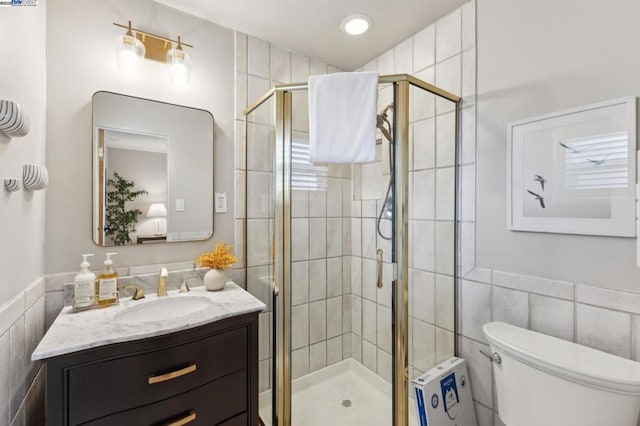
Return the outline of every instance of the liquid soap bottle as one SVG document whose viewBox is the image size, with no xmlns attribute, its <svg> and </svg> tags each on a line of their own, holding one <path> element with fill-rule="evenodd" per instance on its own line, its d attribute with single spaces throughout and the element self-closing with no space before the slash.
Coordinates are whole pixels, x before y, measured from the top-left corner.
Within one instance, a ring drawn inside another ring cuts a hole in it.
<svg viewBox="0 0 640 426">
<path fill-rule="evenodd" d="M 86 258 L 94 255 L 92 254 L 82 254 L 83 260 L 81 264 L 81 272 L 76 275 L 74 281 L 74 290 L 73 303 L 72 307 L 73 311 L 79 311 L 89 309 L 93 307 L 95 299 L 96 275 L 88 269 L 90 265 Z"/>
<path fill-rule="evenodd" d="M 117 281 L 118 275 L 113 268 L 113 262 L 111 258 L 112 255 L 116 255 L 118 253 L 106 253 L 107 258 L 104 262 L 104 268 L 98 277 L 96 289 L 96 303 L 98 307 L 104 307 L 114 305 L 118 303 L 118 288 Z"/>
</svg>

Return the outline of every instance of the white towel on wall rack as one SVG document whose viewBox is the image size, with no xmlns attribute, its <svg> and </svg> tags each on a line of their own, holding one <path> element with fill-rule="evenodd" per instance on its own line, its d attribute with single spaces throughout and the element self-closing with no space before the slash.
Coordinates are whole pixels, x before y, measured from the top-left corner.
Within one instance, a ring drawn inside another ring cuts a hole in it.
<svg viewBox="0 0 640 426">
<path fill-rule="evenodd" d="M 310 162 L 315 163 L 321 162 L 330 163 L 366 163 L 375 161 L 376 115 L 377 110 L 378 76 L 377 72 L 352 72 L 309 77 L 309 128 Z"/>
</svg>

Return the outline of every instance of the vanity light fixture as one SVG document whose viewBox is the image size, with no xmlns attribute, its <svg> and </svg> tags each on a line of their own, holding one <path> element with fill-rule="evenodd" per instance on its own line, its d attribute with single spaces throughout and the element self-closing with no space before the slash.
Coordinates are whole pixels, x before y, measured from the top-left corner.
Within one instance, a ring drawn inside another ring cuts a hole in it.
<svg viewBox="0 0 640 426">
<path fill-rule="evenodd" d="M 189 82 L 191 67 L 191 60 L 188 54 L 184 51 L 182 47 L 194 47 L 190 44 L 184 43 L 179 35 L 178 40 L 171 39 L 134 28 L 129 20 L 128 25 L 119 24 L 114 22 L 113 25 L 127 30 L 126 35 L 117 37 L 117 54 L 119 70 L 128 74 L 132 74 L 138 71 L 142 58 L 145 58 L 168 64 L 170 81 L 177 83 L 185 84 Z"/>
<path fill-rule="evenodd" d="M 352 35 L 359 35 L 364 33 L 370 30 L 373 26 L 373 20 L 369 15 L 363 14 L 357 13 L 359 14 L 351 14 L 343 19 L 340 25 L 341 30 L 346 33 Z"/>
</svg>

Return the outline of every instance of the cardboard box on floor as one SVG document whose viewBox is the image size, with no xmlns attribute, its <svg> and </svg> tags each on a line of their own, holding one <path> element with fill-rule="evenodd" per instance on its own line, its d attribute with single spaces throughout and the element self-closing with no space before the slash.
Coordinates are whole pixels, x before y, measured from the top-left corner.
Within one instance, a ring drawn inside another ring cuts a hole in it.
<svg viewBox="0 0 640 426">
<path fill-rule="evenodd" d="M 412 386 L 418 418 L 420 426 L 477 426 L 471 390 L 465 360 L 453 357 L 430 370 L 412 381 Z"/>
</svg>

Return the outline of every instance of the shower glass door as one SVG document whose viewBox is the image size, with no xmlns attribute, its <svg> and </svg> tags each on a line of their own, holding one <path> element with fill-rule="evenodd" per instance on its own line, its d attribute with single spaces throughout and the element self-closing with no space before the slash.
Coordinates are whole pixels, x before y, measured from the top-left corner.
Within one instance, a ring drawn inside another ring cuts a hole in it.
<svg viewBox="0 0 640 426">
<path fill-rule="evenodd" d="M 270 97 L 245 117 L 245 154 L 242 166 L 243 171 L 239 171 L 236 179 L 244 183 L 245 192 L 244 221 L 244 244 L 245 248 L 246 286 L 247 290 L 267 305 L 266 310 L 259 315 L 259 364 L 258 368 L 259 388 L 259 411 L 260 417 L 265 426 L 273 426 L 273 409 L 276 399 L 274 395 L 274 343 L 275 336 L 273 326 L 274 321 L 273 284 L 275 279 L 274 252 L 274 192 L 275 188 L 274 165 L 275 158 L 274 153 L 275 146 L 274 98 Z"/>
<path fill-rule="evenodd" d="M 417 424 L 410 381 L 455 353 L 455 306 L 458 98 L 409 76 L 380 77 L 376 161 L 368 164 L 316 164 L 309 160 L 308 107 L 306 84 L 277 87 L 247 115 L 246 156 L 246 216 L 247 289 L 266 303 L 269 309 L 260 316 L 260 416 L 265 425 L 295 426 L 338 425 L 404 426 Z"/>
</svg>

